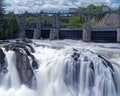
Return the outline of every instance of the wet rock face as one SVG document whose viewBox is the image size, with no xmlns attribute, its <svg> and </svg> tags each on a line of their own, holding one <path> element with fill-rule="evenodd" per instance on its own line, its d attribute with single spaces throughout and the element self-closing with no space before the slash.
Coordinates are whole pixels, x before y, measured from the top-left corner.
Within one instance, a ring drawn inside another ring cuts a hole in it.
<svg viewBox="0 0 120 96">
<path fill-rule="evenodd" d="M 0 47 L 0 86 L 1 84 L 1 83 L 5 74 L 7 74 L 8 70 L 7 67 L 7 63 L 5 61 L 5 57 L 6 57 L 2 49 Z"/>
<path fill-rule="evenodd" d="M 12 50 L 12 51 L 15 51 L 17 48 L 21 48 L 25 50 L 28 50 L 28 48 L 29 48 L 32 54 L 33 52 L 35 52 L 32 46 L 27 43 L 22 41 L 18 41 L 17 39 L 16 43 L 8 44 L 4 46 L 6 51 Z M 29 47 L 27 48 L 27 47 Z"/>
<path fill-rule="evenodd" d="M 0 73 L 7 73 L 8 69 L 7 71 L 7 64 L 5 62 L 5 55 L 2 49 L 0 47 Z"/>
<path fill-rule="evenodd" d="M 0 51 L 0 67 L 4 66 L 5 60 L 4 62 L 5 55 L 3 51 L 2 50 L 1 48 Z"/>
<path fill-rule="evenodd" d="M 32 83 L 32 79 L 34 75 L 32 68 L 30 64 L 30 63 L 29 59 L 27 55 L 20 52 L 20 50 L 16 50 L 16 52 L 15 50 L 16 56 L 17 60 L 16 58 L 17 62 L 17 67 L 20 78 L 22 83 L 27 84 L 25 85 L 31 86 L 30 83 Z"/>
<path fill-rule="evenodd" d="M 36 69 L 38 69 L 39 66 L 38 65 L 35 59 L 35 58 L 31 53 L 35 52 L 32 46 L 29 44 L 25 42 L 21 41 L 17 41 L 16 43 L 9 44 L 4 46 L 6 51 L 7 51 L 11 50 L 15 52 L 16 56 L 16 63 L 17 61 L 16 67 L 18 71 L 19 76 L 22 84 L 24 84 L 28 86 L 29 87 L 33 86 L 32 85 L 33 80 L 35 77 L 34 78 L 34 74 L 33 70 Z"/>
</svg>

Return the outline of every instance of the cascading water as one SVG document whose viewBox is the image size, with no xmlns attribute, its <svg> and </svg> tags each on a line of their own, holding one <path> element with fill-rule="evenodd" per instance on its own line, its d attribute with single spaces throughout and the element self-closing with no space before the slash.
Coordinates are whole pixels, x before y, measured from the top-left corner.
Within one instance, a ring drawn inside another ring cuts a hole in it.
<svg viewBox="0 0 120 96">
<path fill-rule="evenodd" d="M 8 61 L 6 62 L 8 64 L 8 74 L 6 74 L 8 78 L 9 77 L 9 79 L 10 81 L 8 81 L 9 83 L 12 83 L 10 84 L 13 88 L 19 88 L 20 87 L 20 79 L 19 79 L 18 73 L 16 68 L 16 56 L 15 53 L 13 51 L 10 51 L 6 53 L 5 51 L 5 54 L 6 54 L 6 60 Z M 7 82 L 7 81 L 6 82 Z"/>
<path fill-rule="evenodd" d="M 120 76 L 119 72 L 120 68 L 120 64 L 119 59 L 120 55 L 119 46 L 114 44 L 115 48 L 111 47 L 114 45 L 106 44 L 98 44 L 90 43 L 88 48 L 88 44 L 86 43 L 76 41 L 68 40 L 64 40 L 64 44 L 63 41 L 43 41 L 39 42 L 37 41 L 33 41 L 37 44 L 31 44 L 31 45 L 34 49 L 35 52 L 31 52 L 30 48 L 24 49 L 24 50 L 20 48 L 13 48 L 11 52 L 11 50 L 7 51 L 3 47 L 2 49 L 5 55 L 0 55 L 4 57 L 5 61 L 6 62 L 2 62 L 1 65 L 5 65 L 0 70 L 0 79 L 1 77 L 0 86 L 0 96 L 120 96 L 120 82 L 119 84 Z M 22 70 L 19 64 L 25 64 L 28 66 L 22 66 Z M 32 85 L 32 87 L 27 85 L 29 84 L 31 80 L 33 81 L 31 85 Z M 36 61 L 39 66 L 36 67 Z M 30 64 L 30 66 L 26 64 L 31 63 Z M 21 73 L 25 73 L 23 74 L 21 76 Z M 106 53 L 103 52 L 106 50 Z M 16 46 L 18 47 L 18 45 L 14 45 Z M 118 60 L 118 62 L 115 61 Z M 114 52 L 114 57 L 113 55 Z"/>
</svg>

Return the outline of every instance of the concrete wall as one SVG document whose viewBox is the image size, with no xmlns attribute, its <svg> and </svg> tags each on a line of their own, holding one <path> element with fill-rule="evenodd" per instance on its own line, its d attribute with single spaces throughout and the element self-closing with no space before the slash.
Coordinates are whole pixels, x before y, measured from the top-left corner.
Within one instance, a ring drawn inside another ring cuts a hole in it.
<svg viewBox="0 0 120 96">
<path fill-rule="evenodd" d="M 113 31 L 108 30 L 107 32 L 107 30 L 103 31 L 102 29 L 102 31 L 98 30 L 92 30 L 89 36 L 89 31 L 88 33 L 84 33 L 88 31 L 84 30 L 78 29 L 62 29 L 58 31 L 60 32 L 56 31 L 57 33 L 58 34 L 54 34 L 50 35 L 50 29 L 43 29 L 41 30 L 41 34 L 40 38 L 45 39 L 51 39 L 51 36 L 53 36 L 52 39 L 70 39 L 77 40 L 82 40 L 83 38 L 83 41 L 87 41 L 98 42 L 120 42 L 120 29 L 116 30 L 111 30 Z M 25 37 L 30 38 L 30 39 L 34 38 L 35 32 L 34 34 L 34 30 L 25 30 Z M 57 35 L 57 38 L 56 37 Z M 56 38 L 53 38 L 54 37 Z"/>
<path fill-rule="evenodd" d="M 91 40 L 91 34 L 92 30 L 88 25 L 87 27 L 83 29 L 83 33 L 82 40 L 86 42 L 90 42 Z"/>
<path fill-rule="evenodd" d="M 91 41 L 98 42 L 116 42 L 117 35 L 117 31 L 92 31 L 91 36 Z"/>
<path fill-rule="evenodd" d="M 50 33 L 50 29 L 42 29 L 41 32 L 41 38 L 44 39 L 49 39 Z"/>
<path fill-rule="evenodd" d="M 34 29 L 26 29 L 25 32 L 25 37 L 31 39 L 33 39 L 34 31 Z"/>
<path fill-rule="evenodd" d="M 50 29 L 50 33 L 49 38 L 51 40 L 55 40 L 59 39 L 59 29 L 55 28 L 51 28 L 53 29 Z"/>
<path fill-rule="evenodd" d="M 34 39 L 39 39 L 41 36 L 41 30 L 39 29 L 34 29 L 33 38 Z"/>
<path fill-rule="evenodd" d="M 62 29 L 64 30 L 60 30 L 59 35 L 59 39 L 69 39 L 78 40 L 82 39 L 83 31 L 84 30 L 78 29 Z"/>
</svg>

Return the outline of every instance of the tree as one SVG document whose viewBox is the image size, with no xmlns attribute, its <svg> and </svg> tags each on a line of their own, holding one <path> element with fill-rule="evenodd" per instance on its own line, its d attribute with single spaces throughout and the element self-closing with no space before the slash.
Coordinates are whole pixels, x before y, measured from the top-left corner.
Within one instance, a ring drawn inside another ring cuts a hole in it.
<svg viewBox="0 0 120 96">
<path fill-rule="evenodd" d="M 96 11 L 96 6 L 92 4 L 87 6 L 87 11 Z"/>
<path fill-rule="evenodd" d="M 69 20 L 68 27 L 71 28 L 81 28 L 82 26 L 84 21 L 83 21 L 82 17 L 76 14 L 74 15 L 72 15 Z"/>
<path fill-rule="evenodd" d="M 8 39 L 17 37 L 19 31 L 19 27 L 18 20 L 16 16 L 13 12 L 8 14 L 3 14 L 5 13 L 4 6 L 4 0 L 0 0 L 0 39 Z"/>
<path fill-rule="evenodd" d="M 65 16 L 60 16 L 59 19 L 59 24 L 60 28 L 67 28 L 68 27 L 69 17 Z"/>
<path fill-rule="evenodd" d="M 2 20 L 4 15 L 4 7 L 3 0 L 0 0 L 0 20 Z"/>
<path fill-rule="evenodd" d="M 41 17 L 41 21 L 42 27 L 49 27 L 47 28 L 52 27 L 52 25 L 53 17 L 51 16 L 44 15 L 42 16 Z"/>
<path fill-rule="evenodd" d="M 36 21 L 37 21 L 35 17 L 27 17 L 26 20 L 26 25 L 29 29 L 29 26 L 31 28 L 35 28 L 36 26 Z"/>
<path fill-rule="evenodd" d="M 0 0 L 0 38 L 4 38 L 4 30 L 3 26 L 4 18 L 4 7 L 3 0 Z"/>
<path fill-rule="evenodd" d="M 3 26 L 6 28 L 5 33 L 5 35 L 7 39 L 12 38 L 16 38 L 18 36 L 19 30 L 19 25 L 18 20 L 16 16 L 12 11 L 11 13 L 10 13 L 6 16 L 5 21 L 6 24 Z"/>
</svg>

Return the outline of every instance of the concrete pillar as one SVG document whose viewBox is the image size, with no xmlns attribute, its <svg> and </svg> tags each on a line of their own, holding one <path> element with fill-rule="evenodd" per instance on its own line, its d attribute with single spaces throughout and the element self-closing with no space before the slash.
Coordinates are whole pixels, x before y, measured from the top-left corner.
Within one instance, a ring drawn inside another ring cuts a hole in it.
<svg viewBox="0 0 120 96">
<path fill-rule="evenodd" d="M 55 28 L 59 28 L 59 13 L 54 13 L 53 16 L 53 22 L 52 27 Z"/>
<path fill-rule="evenodd" d="M 37 39 L 41 38 L 41 19 L 40 21 L 41 17 L 40 19 L 41 15 L 40 13 L 38 14 L 37 15 L 37 20 L 36 25 L 36 29 L 34 29 L 33 39 Z"/>
<path fill-rule="evenodd" d="M 25 14 L 21 14 L 20 19 L 20 31 L 19 36 L 20 38 L 24 38 L 25 36 L 25 25 L 26 27 L 25 18 Z"/>
<path fill-rule="evenodd" d="M 21 30 L 19 34 L 20 39 L 21 38 L 24 38 L 25 36 L 25 30 Z"/>
<path fill-rule="evenodd" d="M 118 28 L 117 31 L 117 42 L 120 42 L 120 28 Z"/>
<path fill-rule="evenodd" d="M 92 41 L 91 40 L 91 33 L 92 29 L 88 26 L 84 28 L 83 31 L 83 38 L 82 36 L 83 41 L 88 42 Z"/>
<path fill-rule="evenodd" d="M 41 30 L 37 29 L 34 29 L 33 39 L 39 39 L 41 36 Z"/>
<path fill-rule="evenodd" d="M 59 19 L 59 14 L 58 13 L 54 13 L 53 16 L 53 22 L 52 29 L 50 29 L 50 34 L 49 38 L 50 40 L 54 40 L 59 39 L 59 21 L 58 17 Z"/>
<path fill-rule="evenodd" d="M 60 39 L 59 38 L 59 29 L 57 28 L 53 28 L 51 29 L 50 30 L 50 35 L 49 39 L 52 40 Z"/>
<path fill-rule="evenodd" d="M 118 16 L 117 29 L 117 42 L 120 42 L 120 14 L 118 12 Z"/>
</svg>

